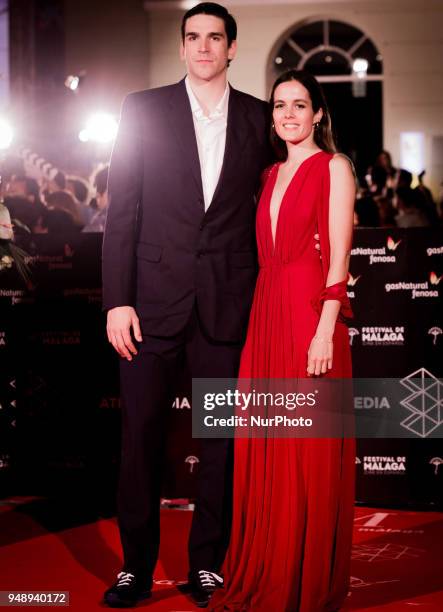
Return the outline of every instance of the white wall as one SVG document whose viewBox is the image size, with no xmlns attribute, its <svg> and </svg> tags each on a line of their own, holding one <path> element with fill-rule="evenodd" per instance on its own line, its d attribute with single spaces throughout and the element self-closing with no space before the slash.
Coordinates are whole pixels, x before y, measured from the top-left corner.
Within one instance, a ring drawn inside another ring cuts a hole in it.
<svg viewBox="0 0 443 612">
<path fill-rule="evenodd" d="M 143 8 L 142 0 L 108 0 L 104 3 L 93 0 L 64 0 L 65 20 L 65 62 L 66 74 L 79 74 L 82 70 L 86 70 L 86 77 L 76 95 L 73 106 L 77 107 L 79 115 L 97 108 L 118 114 L 122 100 L 128 92 L 149 87 L 149 70 L 151 64 L 148 47 L 148 26 L 149 16 Z"/>
<path fill-rule="evenodd" d="M 262 98 L 267 97 L 266 70 L 272 48 L 283 32 L 302 21 L 314 17 L 341 20 L 357 27 L 370 37 L 383 56 L 384 76 L 383 94 L 384 120 L 384 147 L 392 152 L 395 164 L 400 162 L 400 131 L 417 131 L 425 133 L 425 166 L 428 172 L 427 179 L 435 194 L 443 177 L 443 159 L 431 159 L 431 138 L 443 135 L 443 0 L 375 0 L 370 1 L 317 2 L 285 4 L 269 4 L 257 6 L 238 6 L 236 2 L 224 2 L 236 18 L 239 26 L 238 55 L 229 70 L 230 81 L 236 87 Z M 175 10 L 156 10 L 149 10 L 149 86 L 158 86 L 178 80 L 184 73 L 184 68 L 178 57 L 179 30 L 182 12 Z M 361 120 L 371 121 L 371 116 Z"/>
<path fill-rule="evenodd" d="M 8 107 L 10 101 L 9 78 L 9 16 L 7 8 L 7 0 L 0 0 L 0 111 L 2 111 Z"/>
</svg>

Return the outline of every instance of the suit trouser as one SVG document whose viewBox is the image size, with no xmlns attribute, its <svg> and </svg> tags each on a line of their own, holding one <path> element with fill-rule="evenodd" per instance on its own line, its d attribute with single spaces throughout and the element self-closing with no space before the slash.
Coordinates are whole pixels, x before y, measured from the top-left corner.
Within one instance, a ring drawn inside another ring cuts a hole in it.
<svg viewBox="0 0 443 612">
<path fill-rule="evenodd" d="M 160 498 L 168 417 L 175 392 L 176 374 L 186 361 L 193 378 L 218 377 L 237 377 L 241 345 L 216 342 L 208 338 L 201 327 L 195 307 L 185 330 L 173 337 L 143 336 L 143 342 L 138 345 L 138 353 L 131 362 L 121 359 L 120 370 L 122 409 L 122 451 L 118 492 L 118 520 L 124 556 L 124 570 L 151 580 L 158 556 L 160 536 Z M 218 571 L 222 564 L 229 541 L 232 506 L 232 440 L 220 439 L 202 439 L 200 447 L 197 495 L 189 541 L 189 559 L 191 571 L 202 569 Z"/>
</svg>

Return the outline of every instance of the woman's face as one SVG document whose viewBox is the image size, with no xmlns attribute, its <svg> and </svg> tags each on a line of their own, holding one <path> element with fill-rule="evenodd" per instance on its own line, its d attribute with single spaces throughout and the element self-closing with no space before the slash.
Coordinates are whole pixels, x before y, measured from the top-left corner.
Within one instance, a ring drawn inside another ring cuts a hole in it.
<svg viewBox="0 0 443 612">
<path fill-rule="evenodd" d="M 320 121 L 323 114 L 322 108 L 316 113 L 313 112 L 312 104 L 308 90 L 298 81 L 292 80 L 278 85 L 274 92 L 273 113 L 273 120 L 276 133 L 283 141 L 295 144 L 313 141 L 314 124 Z"/>
<path fill-rule="evenodd" d="M 385 169 L 389 169 L 391 167 L 390 160 L 387 154 L 385 153 L 381 153 L 379 156 L 379 165 L 385 168 Z"/>
</svg>

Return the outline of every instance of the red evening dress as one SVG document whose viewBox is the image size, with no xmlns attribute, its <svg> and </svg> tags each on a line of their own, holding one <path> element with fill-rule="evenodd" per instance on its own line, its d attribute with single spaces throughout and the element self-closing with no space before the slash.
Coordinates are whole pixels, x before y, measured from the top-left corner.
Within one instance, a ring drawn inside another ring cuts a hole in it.
<svg viewBox="0 0 443 612">
<path fill-rule="evenodd" d="M 351 438 L 319 439 L 235 439 L 233 518 L 231 539 L 224 566 L 225 589 L 216 592 L 210 606 L 214 610 L 265 612 L 330 612 L 341 608 L 347 596 L 349 584 L 354 498 L 355 440 Z M 328 221 L 330 181 L 329 164 L 332 154 L 320 150 L 303 161 L 294 175 L 282 199 L 276 229 L 275 248 L 271 229 L 270 203 L 280 164 L 275 164 L 268 171 L 257 211 L 256 229 L 260 269 L 239 374 L 239 378 L 306 378 L 308 348 L 315 333 L 323 301 L 330 256 Z M 339 316 L 333 339 L 333 369 L 326 375 L 334 378 L 351 377 L 351 364 L 348 329 Z M 336 296 L 341 302 L 341 314 L 351 316 L 344 283 L 339 283 L 331 288 L 326 299 Z M 314 235 L 319 232 L 323 258 L 316 250 Z"/>
</svg>

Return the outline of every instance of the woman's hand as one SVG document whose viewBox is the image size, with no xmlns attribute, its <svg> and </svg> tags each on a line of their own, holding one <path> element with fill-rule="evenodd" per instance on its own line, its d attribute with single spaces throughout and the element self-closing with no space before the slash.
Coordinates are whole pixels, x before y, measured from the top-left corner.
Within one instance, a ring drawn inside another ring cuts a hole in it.
<svg viewBox="0 0 443 612">
<path fill-rule="evenodd" d="M 311 342 L 308 352 L 308 359 L 307 372 L 309 376 L 316 375 L 325 374 L 328 370 L 332 369 L 333 355 L 333 346 L 332 337 L 314 336 Z"/>
</svg>

